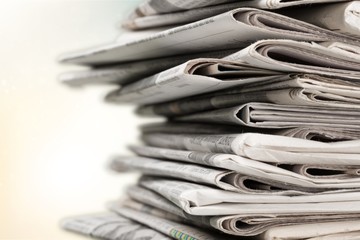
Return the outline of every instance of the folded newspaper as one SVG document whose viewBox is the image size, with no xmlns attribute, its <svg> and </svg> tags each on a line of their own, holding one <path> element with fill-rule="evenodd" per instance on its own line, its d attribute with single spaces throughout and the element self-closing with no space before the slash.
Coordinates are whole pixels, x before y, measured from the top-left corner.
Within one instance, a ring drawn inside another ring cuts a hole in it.
<svg viewBox="0 0 360 240">
<path fill-rule="evenodd" d="M 113 157 L 109 167 L 118 174 L 133 171 L 143 174 L 136 185 L 129 186 L 121 199 L 107 204 L 107 213 L 87 215 L 65 219 L 61 225 L 66 229 L 96 238 L 136 240 L 189 239 L 197 240 L 228 239 L 283 240 L 358 239 L 360 234 L 360 111 L 360 8 L 359 1 L 327 0 L 255 0 L 247 1 L 225 0 L 192 1 L 186 0 L 144 0 L 121 25 L 129 29 L 112 43 L 65 55 L 61 59 L 62 63 L 89 65 L 86 70 L 63 73 L 59 78 L 64 83 L 73 86 L 93 84 L 114 84 L 117 88 L 106 96 L 108 102 L 137 104 L 137 114 L 144 116 L 164 116 L 164 121 L 143 125 L 141 129 L 143 144 L 130 146 L 133 155 Z"/>
<path fill-rule="evenodd" d="M 182 26 L 156 33 L 150 36 L 127 42 L 117 42 L 87 50 L 64 55 L 59 59 L 65 63 L 95 65 L 118 62 L 127 62 L 175 55 L 209 51 L 224 49 L 231 49 L 237 47 L 244 47 L 257 40 L 266 39 L 287 39 L 307 41 L 316 41 L 320 42 L 329 41 L 335 41 L 353 44 L 359 46 L 360 42 L 358 38 L 331 31 L 297 20 L 278 14 L 253 8 L 239 8 L 219 15 Z"/>
<path fill-rule="evenodd" d="M 149 16 L 154 15 L 167 13 L 171 13 L 188 10 L 197 10 L 204 7 L 211 6 L 236 2 L 236 0 L 212 0 L 202 1 L 180 0 L 165 0 L 161 2 L 154 0 L 147 0 L 142 3 L 130 14 L 129 19 L 133 19 L 137 17 Z M 269 9 L 273 9 L 294 6 L 308 4 L 326 3 L 335 2 L 339 2 L 343 0 L 305 0 L 285 1 L 257 0 L 253 0 L 251 1 L 245 1 L 243 6 L 249 6 L 259 8 Z"/>
<path fill-rule="evenodd" d="M 160 195 L 144 188 L 137 186 L 132 186 L 128 188 L 128 194 L 132 200 L 126 202 L 122 201 L 113 203 L 113 208 L 124 205 L 130 208 L 140 211 L 146 211 L 166 219 L 177 219 L 177 221 L 186 222 L 204 227 L 210 227 L 231 235 L 246 236 L 251 236 L 258 235 L 274 227 L 294 225 L 307 223 L 344 221 L 344 219 L 351 220 L 359 220 L 359 214 L 332 214 L 310 215 L 306 214 L 302 215 L 293 215 L 295 214 L 285 215 L 278 214 L 244 215 L 214 216 L 196 216 L 187 214 L 171 202 Z"/>
<path fill-rule="evenodd" d="M 237 86 L 245 86 L 256 82 L 262 84 L 267 84 L 274 81 L 279 81 L 279 77 L 285 79 L 287 78 L 279 75 L 281 71 L 283 74 L 296 73 L 325 75 L 330 79 L 334 77 L 354 82 L 360 80 L 360 57 L 354 58 L 344 53 L 342 54 L 336 51 L 331 51 L 326 47 L 319 44 L 302 42 L 287 40 L 261 40 L 237 52 L 226 57 L 222 60 L 208 59 L 203 59 L 191 60 L 183 64 L 124 87 L 119 90 L 112 92 L 107 96 L 107 100 L 114 102 L 128 102 L 142 104 L 150 104 L 168 101 L 194 95 Z M 343 82 L 344 87 L 351 85 Z M 335 84 L 339 81 L 334 79 Z"/>
<path fill-rule="evenodd" d="M 250 102 L 236 107 L 220 109 L 211 111 L 197 113 L 179 117 L 173 119 L 177 121 L 228 124 L 242 125 L 250 127 L 269 128 L 286 128 L 305 127 L 334 128 L 341 128 L 350 131 L 355 130 L 359 131 L 360 127 L 359 122 L 360 112 L 353 108 L 312 107 L 308 106 L 284 105 L 265 103 Z"/>
<path fill-rule="evenodd" d="M 163 103 L 141 106 L 137 109 L 137 113 L 141 115 L 148 116 L 160 115 L 169 117 L 178 116 L 215 109 L 231 107 L 251 102 L 260 102 L 280 104 L 290 104 L 296 106 L 300 105 L 305 106 L 317 106 L 343 108 L 360 108 L 360 82 L 309 74 L 290 74 L 279 77 L 262 84 L 261 83 L 247 84 L 238 88 L 234 87 L 228 90 L 220 91 L 199 96 L 190 97 Z"/>
<path fill-rule="evenodd" d="M 328 2 L 329 4 L 323 5 L 325 4 L 308 6 L 309 1 L 263 1 L 253 0 L 251 1 L 235 1 L 218 5 L 204 6 L 183 11 L 167 12 L 164 8 L 162 14 L 157 13 L 148 15 L 149 14 L 136 15 L 132 14 L 130 18 L 123 20 L 122 25 L 124 28 L 136 30 L 173 25 L 178 25 L 193 22 L 219 14 L 220 14 L 233 9 L 243 7 L 252 7 L 264 9 L 275 9 L 293 6 L 300 6 L 297 8 L 287 8 L 279 12 L 285 15 L 328 29 L 344 33 L 345 34 L 355 35 L 359 36 L 360 32 L 359 24 L 359 2 L 357 1 L 334 3 L 330 4 L 331 3 L 336 1 L 311 1 L 311 3 L 323 3 Z M 306 10 L 306 14 L 302 13 Z"/>
<path fill-rule="evenodd" d="M 250 133 L 214 135 L 204 134 L 176 134 L 154 133 L 152 134 L 145 134 L 142 138 L 145 143 L 149 145 L 164 148 L 190 150 L 203 152 L 224 153 L 233 154 L 259 161 L 274 163 L 303 164 L 314 164 L 319 163 L 337 165 L 359 165 L 360 144 L 360 140 L 332 142 L 319 142 L 315 141 L 268 134 Z"/>
<path fill-rule="evenodd" d="M 256 133 L 263 133 L 311 140 L 323 141 L 325 142 L 334 141 L 355 140 L 360 138 L 360 132 L 354 130 L 350 132 L 340 128 L 329 128 L 307 127 L 299 127 L 288 129 L 277 129 L 251 128 L 243 126 L 200 123 L 177 122 L 173 122 L 152 123 L 141 126 L 141 129 L 144 134 L 153 133 L 187 134 L 232 134 L 249 132 Z"/>
</svg>

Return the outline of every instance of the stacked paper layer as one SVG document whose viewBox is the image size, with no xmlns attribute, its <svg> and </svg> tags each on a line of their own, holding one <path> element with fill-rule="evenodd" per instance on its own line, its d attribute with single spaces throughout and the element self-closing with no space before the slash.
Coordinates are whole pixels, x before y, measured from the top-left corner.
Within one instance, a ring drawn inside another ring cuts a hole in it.
<svg viewBox="0 0 360 240">
<path fill-rule="evenodd" d="M 141 172 L 142 176 L 135 185 L 128 187 L 127 197 L 107 204 L 108 213 L 75 217 L 64 220 L 63 225 L 66 229 L 96 237 L 110 239 L 317 239 L 360 239 L 360 21 L 360 1 L 314 0 L 280 1 L 264 0 L 239 1 L 229 0 L 195 1 L 181 0 L 147 0 L 140 4 L 120 25 L 127 30 L 115 43 L 65 55 L 60 60 L 64 63 L 85 65 L 89 69 L 61 74 L 60 80 L 70 86 L 84 86 L 96 84 L 111 84 L 115 89 L 106 95 L 105 101 L 115 104 L 137 104 L 137 115 L 149 117 L 165 117 L 167 121 L 141 126 L 143 145 L 131 145 L 133 156 L 116 156 L 108 167 L 119 173 L 132 171 Z"/>
</svg>

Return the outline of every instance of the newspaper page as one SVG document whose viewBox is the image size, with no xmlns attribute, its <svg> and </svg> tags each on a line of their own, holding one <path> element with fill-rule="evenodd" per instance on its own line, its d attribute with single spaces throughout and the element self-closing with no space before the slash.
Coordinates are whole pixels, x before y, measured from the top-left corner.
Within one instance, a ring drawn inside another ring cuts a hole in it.
<svg viewBox="0 0 360 240">
<path fill-rule="evenodd" d="M 265 232 L 261 237 L 263 239 L 275 240 L 276 239 L 310 239 L 308 238 L 323 239 L 314 237 L 318 237 L 336 234 L 340 234 L 339 236 L 343 235 L 339 233 L 345 233 L 343 234 L 354 232 L 360 232 L 360 221 L 356 220 L 348 221 L 344 220 L 336 222 L 315 223 L 311 224 L 308 223 L 289 226 L 285 226 L 272 228 Z M 339 239 L 347 239 L 345 238 L 336 238 Z"/>
<path fill-rule="evenodd" d="M 186 98 L 158 104 L 140 106 L 137 110 L 137 114 L 148 116 L 158 115 L 169 117 L 179 116 L 214 109 L 231 107 L 242 104 L 252 102 L 264 102 L 280 104 L 285 104 L 309 106 L 317 106 L 345 108 L 360 108 L 360 82 L 350 81 L 310 74 L 290 74 L 262 83 L 246 84 L 242 86 L 215 92 L 198 96 L 194 96 Z"/>
<path fill-rule="evenodd" d="M 360 51 L 360 47 L 346 44 L 338 42 L 322 42 L 324 43 L 320 43 L 320 45 L 324 46 L 331 51 L 344 55 L 345 54 L 351 57 L 351 58 L 358 59 L 359 57 Z"/>
<path fill-rule="evenodd" d="M 360 174 L 360 166 L 336 165 L 330 165 L 332 166 L 325 165 L 318 163 L 320 164 L 308 165 L 296 165 L 288 166 L 286 167 L 290 167 L 292 171 L 300 174 L 307 177 L 315 179 L 350 179 L 359 178 Z"/>
<path fill-rule="evenodd" d="M 277 71 L 289 72 L 306 73 L 323 75 L 331 77 L 337 77 L 356 81 L 360 75 L 359 68 L 360 62 L 360 58 L 352 58 L 352 55 L 339 54 L 339 52 L 331 51 L 324 46 L 314 43 L 310 43 L 287 40 L 261 40 L 235 53 L 224 58 L 226 60 L 243 62 L 249 64 L 250 66 Z"/>
<path fill-rule="evenodd" d="M 360 231 L 353 231 L 351 232 L 346 232 L 333 234 L 327 235 L 325 235 L 318 237 L 309 238 L 308 240 L 336 240 L 340 239 L 345 240 L 356 240 L 358 239 L 360 235 Z"/>
<path fill-rule="evenodd" d="M 259 177 L 255 174 L 247 174 L 244 170 L 245 175 L 240 173 L 223 169 L 213 168 L 191 164 L 179 163 L 172 161 L 168 161 L 150 158 L 140 157 L 119 157 L 114 159 L 111 165 L 112 169 L 118 172 L 131 171 L 140 171 L 143 173 L 155 176 L 166 177 L 171 177 L 184 180 L 213 186 L 224 190 L 242 193 L 264 194 L 285 195 L 302 195 L 311 193 L 315 191 L 324 191 L 328 190 L 327 188 L 319 189 L 315 187 L 315 189 L 303 187 L 298 184 L 285 183 L 283 178 L 279 177 L 275 179 Z M 353 187 L 357 185 L 352 183 Z M 359 184 L 360 180 L 356 183 Z"/>
<path fill-rule="evenodd" d="M 263 82 L 277 77 L 280 73 L 269 70 L 265 70 L 254 68 L 244 64 L 239 64 L 218 59 L 204 59 L 191 60 L 181 65 L 164 71 L 160 73 L 125 86 L 119 89 L 109 93 L 106 97 L 107 101 L 118 103 L 125 103 L 127 102 L 141 104 L 151 104 L 166 101 L 198 94 L 214 91 L 253 82 Z M 227 73 L 223 74 L 218 74 L 216 69 L 228 68 L 231 73 L 230 77 Z"/>
<path fill-rule="evenodd" d="M 151 28 L 163 26 L 176 25 L 193 22 L 199 20 L 206 18 L 229 11 L 236 8 L 245 7 L 250 7 L 266 9 L 274 9 L 292 6 L 306 4 L 310 3 L 306 1 L 264 1 L 253 0 L 251 1 L 241 1 L 230 3 L 226 3 L 218 5 L 213 6 L 209 6 L 198 8 L 194 8 L 184 11 L 169 12 L 161 14 L 141 15 L 141 16 L 132 14 L 129 18 L 124 20 L 121 25 L 125 28 L 135 30 Z M 316 1 L 312 1 L 312 3 L 316 3 L 335 2 L 326 0 Z M 328 25 L 322 25 L 325 29 Z M 313 9 L 316 6 L 312 6 Z"/>
<path fill-rule="evenodd" d="M 353 165 L 359 165 L 360 140 L 332 142 L 320 142 L 302 139 L 266 134 L 252 133 L 232 134 L 214 135 L 170 134 L 154 134 L 145 134 L 142 138 L 145 143 L 151 146 L 166 148 L 218 153 L 229 153 L 264 162 L 298 164 L 315 164 L 320 162 L 324 164 L 340 165 L 344 164 Z"/>
<path fill-rule="evenodd" d="M 125 87 L 108 95 L 107 100 L 115 102 L 129 102 L 141 104 L 151 104 L 173 100 L 189 96 L 213 91 L 236 86 L 244 86 L 255 82 L 262 83 L 271 82 L 279 76 L 269 75 L 269 72 L 261 72 L 261 69 L 266 69 L 270 71 L 279 71 L 287 74 L 292 72 L 317 74 L 355 81 L 360 80 L 360 59 L 354 59 L 346 55 L 341 55 L 337 52 L 333 51 L 329 51 L 327 47 L 314 43 L 310 43 L 287 40 L 262 40 L 242 50 L 224 58 L 230 62 L 224 62 L 213 60 L 200 59 L 190 61 L 184 64 L 162 72 L 158 74 Z M 245 75 L 252 70 L 253 76 Z M 354 102 L 358 102 L 357 98 Z"/>
<path fill-rule="evenodd" d="M 267 128 L 290 128 L 303 126 L 307 127 L 332 128 L 341 128 L 349 130 L 347 131 L 355 130 L 359 131 L 360 127 L 359 122 L 360 112 L 353 108 L 340 108 L 322 107 L 308 106 L 286 105 L 275 104 L 254 102 L 250 102 L 236 107 L 219 109 L 215 110 L 191 114 L 174 118 L 175 121 L 194 122 L 198 122 L 226 124 L 233 124 L 242 125 L 250 127 Z"/>
<path fill-rule="evenodd" d="M 355 36 L 360 37 L 360 1 L 349 1 L 351 2 L 346 2 L 327 4 L 328 5 L 314 6 L 305 8 L 287 9 L 281 12 L 283 14 L 321 27 L 346 34 Z"/>
<path fill-rule="evenodd" d="M 153 0 L 146 0 L 137 7 L 130 16 L 130 18 L 134 18 L 139 16 L 143 16 L 159 14 L 182 11 L 192 9 L 215 5 L 228 3 L 230 2 L 234 2 L 237 0 L 202 0 L 198 1 L 180 0 L 167 0 L 163 1 Z"/>
<path fill-rule="evenodd" d="M 183 63 L 191 59 L 202 57 L 221 58 L 234 52 L 237 50 L 225 50 L 221 51 L 214 51 L 196 54 L 192 54 L 153 59 L 133 62 L 108 66 L 103 66 L 81 71 L 65 72 L 58 77 L 60 81 L 70 86 L 81 86 L 89 84 L 114 84 L 121 85 L 130 83 L 152 75 L 175 66 Z"/>
<path fill-rule="evenodd" d="M 60 58 L 60 62 L 78 64 L 95 65 L 116 62 L 125 62 L 170 56 L 183 54 L 225 49 L 230 49 L 248 46 L 251 43 L 261 39 L 288 39 L 304 41 L 332 41 L 353 43 L 355 45 L 359 45 L 359 39 L 330 31 L 304 22 L 286 17 L 282 15 L 257 9 L 247 8 L 240 8 L 219 15 L 182 26 L 163 31 L 134 41 L 115 43 L 101 46 L 91 49 L 64 55 Z"/>
<path fill-rule="evenodd" d="M 255 194 L 244 194 L 215 189 L 207 186 L 181 181 L 150 178 L 139 181 L 141 186 L 156 192 L 172 202 L 189 214 L 205 216 L 245 214 L 261 215 L 262 214 L 352 214 L 360 214 L 360 192 L 351 192 L 341 191 L 330 193 L 296 196 L 263 195 Z"/>
<path fill-rule="evenodd" d="M 123 208 L 118 207 L 110 209 L 120 215 L 142 224 L 162 233 L 170 237 L 177 239 L 196 239 L 203 240 L 232 239 L 232 237 L 225 235 L 218 234 L 204 230 L 180 223 L 158 217 L 138 211 L 129 208 L 121 207 Z"/>
<path fill-rule="evenodd" d="M 186 151 L 153 147 L 145 146 L 132 146 L 131 150 L 138 155 L 147 157 L 193 163 L 201 165 L 216 167 L 222 169 L 227 169 L 245 175 L 250 176 L 270 182 L 276 181 L 281 182 L 285 182 L 288 184 L 287 188 L 302 189 L 306 189 L 306 191 L 318 192 L 333 189 L 354 189 L 359 188 L 359 183 L 360 179 L 358 175 L 358 170 L 359 166 L 352 166 L 326 165 L 321 163 L 311 165 L 309 164 L 296 164 L 292 165 L 286 164 L 281 164 L 273 165 L 230 154 L 219 154 L 191 151 Z M 340 170 L 349 177 L 345 178 L 338 174 Z"/>
<path fill-rule="evenodd" d="M 214 0 L 208 1 L 174 0 L 159 1 L 157 0 L 147 0 L 140 4 L 132 13 L 129 17 L 131 19 L 138 17 L 154 15 L 167 13 L 171 13 L 188 10 L 195 10 L 199 8 L 221 4 L 225 4 L 228 3 L 237 1 L 235 0 Z M 342 0 L 306 0 L 286 1 L 282 1 L 278 0 L 274 1 L 270 0 L 253 0 L 251 1 L 239 1 L 243 2 L 244 6 L 249 6 L 258 8 L 271 9 L 301 5 L 308 4 L 326 3 L 335 2 L 339 2 Z"/>
<path fill-rule="evenodd" d="M 166 212 L 173 212 L 180 217 L 195 222 L 204 222 L 208 225 L 225 233 L 240 236 L 253 236 L 262 233 L 270 228 L 277 226 L 289 225 L 316 222 L 325 222 L 349 220 L 357 220 L 359 216 L 358 214 L 321 214 L 313 216 L 314 215 L 296 215 L 292 214 L 288 215 L 268 215 L 264 214 L 259 216 L 247 215 L 212 216 L 195 216 L 184 213 L 181 209 L 159 195 L 153 192 L 137 186 L 133 186 L 128 189 L 128 192 L 131 197 L 140 203 L 142 203 L 143 212 L 148 210 L 147 203 L 156 209 L 151 211 L 155 211 L 157 209 L 161 209 Z M 164 208 L 164 203 L 166 206 L 167 211 Z M 163 212 L 163 216 L 168 215 Z"/>
<path fill-rule="evenodd" d="M 304 127 L 295 127 L 297 128 L 279 130 L 273 129 L 257 129 L 234 125 L 209 124 L 205 123 L 194 123 L 176 122 L 168 121 L 170 122 L 152 123 L 141 125 L 141 130 L 143 134 L 156 133 L 186 134 L 232 134 L 249 132 L 256 133 L 262 133 L 285 136 L 304 139 L 328 142 L 351 140 L 355 140 L 360 138 L 360 131 L 347 131 L 344 129 L 324 128 Z"/>
<path fill-rule="evenodd" d="M 145 239 L 152 240 L 169 240 L 172 239 L 152 229 L 139 224 L 128 219 L 117 215 L 113 213 L 105 213 L 101 214 L 89 215 L 74 217 L 63 220 L 62 227 L 68 230 L 83 234 L 88 235 L 95 238 L 99 238 L 111 240 L 141 240 Z"/>
</svg>

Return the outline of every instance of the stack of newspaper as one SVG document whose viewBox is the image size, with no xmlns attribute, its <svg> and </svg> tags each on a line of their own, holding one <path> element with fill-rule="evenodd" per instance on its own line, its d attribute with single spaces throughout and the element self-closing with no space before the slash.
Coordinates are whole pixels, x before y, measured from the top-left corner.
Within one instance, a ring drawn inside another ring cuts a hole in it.
<svg viewBox="0 0 360 240">
<path fill-rule="evenodd" d="M 121 25 L 129 30 L 114 43 L 63 56 L 62 62 L 92 66 L 87 70 L 62 74 L 60 78 L 65 83 L 72 86 L 95 84 L 111 84 L 118 87 L 106 96 L 106 101 L 117 104 L 129 103 L 138 104 L 137 115 L 166 117 L 167 121 L 141 126 L 143 145 L 130 146 L 135 156 L 119 156 L 113 159 L 110 168 L 117 172 L 137 171 L 143 174 L 137 184 L 128 188 L 126 198 L 108 204 L 108 213 L 69 218 L 63 222 L 64 228 L 97 237 L 108 239 L 331 239 L 360 239 L 360 5 L 360 1 L 312 0 L 280 1 L 268 0 L 231 1 L 227 0 L 191 1 L 187 0 L 146 0 Z"/>
</svg>

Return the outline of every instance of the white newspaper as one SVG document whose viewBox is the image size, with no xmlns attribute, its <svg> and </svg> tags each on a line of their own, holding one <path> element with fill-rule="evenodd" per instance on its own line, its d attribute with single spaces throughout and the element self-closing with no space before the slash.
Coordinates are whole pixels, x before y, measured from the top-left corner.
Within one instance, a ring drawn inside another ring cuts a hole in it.
<svg viewBox="0 0 360 240">
<path fill-rule="evenodd" d="M 310 1 L 269 1 L 271 0 L 263 1 L 253 0 L 251 1 L 239 1 L 230 3 L 226 3 L 212 6 L 208 6 L 199 8 L 194 8 L 184 11 L 179 11 L 167 13 L 159 14 L 141 15 L 141 16 L 132 14 L 131 16 L 123 21 L 121 25 L 125 28 L 135 30 L 151 28 L 163 26 L 176 25 L 188 23 L 196 21 L 229 11 L 230 10 L 241 7 L 251 7 L 265 9 L 274 9 L 304 4 L 308 4 Z M 321 1 L 315 0 L 317 1 L 311 1 L 311 3 L 329 3 L 334 1 L 321 0 Z M 302 14 L 305 10 L 309 14 L 309 5 L 306 9 L 299 10 Z M 290 9 L 286 9 L 284 12 L 285 16 Z M 348 9 L 346 12 L 346 16 L 351 14 Z M 322 27 L 327 28 L 328 25 L 321 25 Z M 313 8 L 317 8 L 313 5 L 311 8 L 311 13 Z M 343 18 L 339 20 L 346 21 L 347 20 Z M 311 22 L 316 25 L 316 22 Z M 330 29 L 333 29 L 332 24 Z M 322 8 L 325 5 L 321 5 Z M 352 21 L 350 24 L 353 25 Z M 339 12 L 342 14 L 344 12 Z"/>
<path fill-rule="evenodd" d="M 337 233 L 333 234 L 325 235 L 317 237 L 310 238 L 307 240 L 336 240 L 340 239 L 345 240 L 358 240 L 360 235 L 360 231 L 352 231 L 350 232 L 346 231 L 342 233 Z"/>
<path fill-rule="evenodd" d="M 116 42 L 83 51 L 65 55 L 60 58 L 62 62 L 67 63 L 96 65 L 117 62 L 124 62 L 156 58 L 168 56 L 225 49 L 231 49 L 237 47 L 244 47 L 257 40 L 264 39 L 289 39 L 307 41 L 330 41 L 347 42 L 359 45 L 359 39 L 330 31 L 301 21 L 292 19 L 279 14 L 252 8 L 237 9 L 209 18 L 154 34 L 134 41 L 122 42 Z"/>
<path fill-rule="evenodd" d="M 288 16 L 328 29 L 338 32 L 355 36 L 360 37 L 360 1 L 348 1 L 350 2 L 335 3 L 323 5 L 300 8 L 292 9 L 287 9 L 281 12 Z"/>
<path fill-rule="evenodd" d="M 145 0 L 140 4 L 136 8 L 129 16 L 130 19 L 141 16 L 153 15 L 161 13 L 161 14 L 165 13 L 182 11 L 191 9 L 198 8 L 215 5 L 228 3 L 230 2 L 234 2 L 237 0 L 201 0 L 195 1 L 185 0 L 166 0 L 162 1 L 156 0 Z"/>
<path fill-rule="evenodd" d="M 359 67 L 360 61 L 360 57 L 346 54 L 347 50 L 342 54 L 337 51 L 332 51 L 328 48 L 326 46 L 314 43 L 308 43 L 289 40 L 261 40 L 235 53 L 224 58 L 225 60 L 236 61 L 249 64 L 250 66 L 274 70 L 274 71 L 306 73 L 323 75 L 331 77 L 337 77 L 357 81 L 360 76 Z M 351 49 L 353 45 L 346 45 Z"/>
<path fill-rule="evenodd" d="M 169 200 L 189 214 L 205 216 L 247 214 L 253 215 L 272 214 L 306 214 L 310 215 L 319 214 L 360 214 L 360 192 L 346 192 L 342 191 L 330 193 L 296 196 L 291 196 L 248 194 L 244 194 L 215 189 L 207 186 L 176 180 L 170 180 L 155 178 L 143 178 L 139 184 L 144 187 L 157 193 Z"/>
<path fill-rule="evenodd" d="M 81 86 L 91 84 L 128 84 L 170 68 L 183 63 L 191 59 L 202 57 L 206 57 L 221 58 L 235 52 L 235 50 L 226 50 L 222 51 L 214 51 L 202 53 L 176 56 L 139 61 L 129 63 L 119 64 L 108 66 L 107 65 L 86 70 L 81 71 L 65 72 L 58 77 L 61 82 L 71 86 Z"/>
<path fill-rule="evenodd" d="M 344 129 L 305 127 L 298 127 L 296 128 L 279 130 L 275 129 L 257 129 L 234 125 L 209 124 L 205 123 L 193 123 L 171 122 L 163 122 L 159 123 L 151 123 L 142 125 L 141 130 L 144 134 L 153 133 L 189 134 L 232 134 L 249 132 L 258 133 L 264 133 L 298 138 L 312 140 L 322 141 L 326 142 L 333 141 L 355 140 L 360 138 L 360 131 L 348 131 Z M 141 114 L 150 115 L 155 115 L 150 112 L 145 113 L 141 112 Z"/>
<path fill-rule="evenodd" d="M 315 179 L 346 179 L 359 178 L 360 174 L 360 166 L 338 165 L 331 165 L 331 166 L 318 163 L 320 164 L 306 165 L 295 165 L 287 166 L 292 170 L 290 171 L 296 172 L 304 176 Z"/>
<path fill-rule="evenodd" d="M 315 164 L 320 162 L 324 164 L 335 165 L 359 165 L 360 144 L 360 140 L 332 142 L 320 142 L 289 137 L 266 134 L 252 133 L 234 134 L 212 135 L 198 134 L 194 135 L 190 134 L 145 134 L 142 138 L 144 142 L 151 146 L 166 148 L 218 153 L 229 153 L 264 162 L 296 164 Z"/>
<path fill-rule="evenodd" d="M 289 74 L 269 81 L 263 84 L 259 83 L 247 84 L 240 87 L 233 87 L 230 89 L 207 94 L 200 96 L 196 96 L 172 101 L 168 102 L 142 106 L 138 108 L 137 113 L 143 115 L 158 115 L 170 117 L 178 116 L 220 108 L 232 107 L 238 105 L 251 102 L 264 102 L 280 104 L 286 104 L 308 106 L 318 106 L 344 108 L 360 108 L 360 82 L 350 81 L 310 74 Z"/>
<path fill-rule="evenodd" d="M 360 57 L 356 59 L 346 54 L 340 54 L 336 51 L 331 51 L 325 46 L 314 43 L 310 43 L 287 40 L 261 40 L 240 51 L 223 58 L 229 62 L 222 60 L 199 59 L 187 61 L 188 62 L 132 84 L 130 84 L 119 90 L 110 93 L 107 98 L 111 102 L 129 102 L 141 104 L 153 104 L 173 100 L 198 94 L 205 93 L 235 86 L 240 87 L 244 87 L 255 82 L 262 84 L 277 81 L 276 79 L 285 78 L 284 76 L 279 76 L 279 72 L 287 73 L 303 73 L 324 75 L 330 78 L 334 77 L 351 81 L 357 81 L 356 87 L 360 78 Z M 349 94 L 354 96 L 355 102 L 358 103 L 358 94 L 352 89 L 352 84 L 344 82 L 344 88 L 339 90 L 340 93 Z M 339 96 L 331 95 L 331 92 L 327 94 L 335 100 L 341 98 L 344 102 L 346 99 Z M 266 70 L 271 71 L 278 76 L 269 76 L 270 72 L 262 72 Z M 335 86 L 328 86 L 330 91 L 335 92 L 335 89 L 330 89 Z M 287 91 L 280 93 L 283 95 L 289 95 Z M 318 91 L 319 97 L 324 95 Z M 350 96 L 346 100 L 353 101 Z M 335 78 L 334 82 L 338 82 Z"/>
<path fill-rule="evenodd" d="M 137 204 L 126 202 L 127 203 L 122 202 L 119 204 L 124 204 L 129 207 L 142 211 L 151 211 L 151 214 L 161 214 L 161 217 L 168 218 L 173 218 L 175 215 L 183 219 L 182 221 L 189 221 L 194 224 L 202 223 L 228 234 L 242 236 L 251 236 L 260 234 L 269 229 L 278 226 L 299 224 L 317 222 L 325 222 L 342 221 L 357 220 L 360 216 L 357 214 L 330 214 L 308 215 L 297 215 L 291 214 L 289 215 L 265 214 L 257 216 L 255 215 L 240 215 L 218 216 L 195 216 L 184 213 L 181 209 L 158 194 L 138 186 L 133 186 L 128 189 L 127 193 L 132 199 L 136 200 Z"/>
<path fill-rule="evenodd" d="M 172 120 L 188 122 L 201 122 L 205 123 L 243 125 L 248 127 L 267 128 L 283 128 L 306 127 L 333 128 L 338 128 L 347 129 L 348 131 L 355 130 L 359 131 L 360 127 L 359 123 L 360 111 L 353 108 L 339 108 L 323 107 L 309 106 L 287 105 L 274 104 L 268 103 L 252 102 L 231 108 L 225 108 L 182 116 L 175 118 Z"/>
<path fill-rule="evenodd" d="M 116 157 L 111 164 L 111 168 L 117 172 L 136 171 L 155 176 L 170 177 L 212 186 L 225 190 L 242 193 L 263 194 L 285 195 L 289 196 L 294 195 L 302 195 L 309 194 L 315 191 L 324 191 L 329 190 L 331 185 L 336 189 L 340 188 L 334 184 L 326 184 L 323 186 L 319 186 L 305 179 L 296 179 L 295 174 L 281 174 L 282 169 L 274 170 L 275 174 L 273 179 L 266 173 L 260 174 L 265 170 L 249 167 L 244 169 L 239 172 L 223 169 L 209 167 L 186 163 L 181 163 L 151 158 L 141 157 Z M 356 188 L 360 183 L 360 178 L 355 182 L 341 182 L 349 187 Z M 266 169 L 267 165 L 262 167 Z M 263 178 L 261 175 L 267 175 Z M 305 187 L 306 185 L 312 187 Z M 290 181 L 284 181 L 288 179 Z"/>
<path fill-rule="evenodd" d="M 192 151 L 188 151 L 160 148 L 145 146 L 132 146 L 131 150 L 138 155 L 148 157 L 159 159 L 163 159 L 197 164 L 235 171 L 237 173 L 254 177 L 254 179 L 260 179 L 264 182 L 272 183 L 273 182 L 279 182 L 275 185 L 279 186 L 286 181 L 287 186 L 281 186 L 286 189 L 300 189 L 311 192 L 322 191 L 332 189 L 355 189 L 359 187 L 359 166 L 354 166 L 348 165 L 344 166 L 334 165 L 327 165 L 322 163 L 314 164 L 307 164 L 303 165 L 299 164 L 290 165 L 282 164 L 273 165 L 230 154 L 218 154 Z"/>
<path fill-rule="evenodd" d="M 123 207 L 119 207 L 115 205 L 111 205 L 109 209 L 120 215 L 142 224 L 149 227 L 170 237 L 177 239 L 197 239 L 202 240 L 233 239 L 226 235 L 217 234 L 212 232 L 210 233 L 206 230 L 202 230 L 198 228 L 169 220 L 148 214 L 135 210 L 128 208 Z"/>
<path fill-rule="evenodd" d="M 221 4 L 236 2 L 236 0 L 202 0 L 198 1 L 186 0 L 146 0 L 137 7 L 132 13 L 129 18 L 132 19 L 138 17 L 168 13 L 170 13 L 188 10 L 195 10 L 199 8 Z M 237 0 L 245 6 L 249 6 L 258 8 L 271 9 L 293 6 L 311 4 L 337 2 L 342 0 L 305 0 L 285 1 L 277 0 L 273 1 L 269 0 L 259 0 L 245 1 Z"/>
<path fill-rule="evenodd" d="M 277 227 L 270 229 L 263 234 L 260 238 L 268 240 L 283 239 L 313 239 L 320 240 L 320 239 L 327 240 L 332 238 L 325 237 L 331 235 L 335 235 L 332 239 L 343 240 L 350 239 L 359 239 L 359 235 L 354 238 L 355 233 L 359 234 L 360 230 L 360 220 L 353 220 L 351 221 L 343 221 L 323 223 L 320 222 L 311 224 L 307 223 L 297 225 Z"/>
<path fill-rule="evenodd" d="M 251 67 L 246 64 L 239 64 L 235 62 L 226 61 L 218 59 L 202 58 L 198 59 L 190 60 L 185 63 L 175 67 L 171 68 L 160 73 L 125 86 L 117 90 L 110 92 L 106 97 L 107 101 L 119 103 L 125 103 L 151 104 L 180 98 L 194 95 L 223 89 L 244 84 L 256 82 L 264 82 L 276 78 L 280 73 L 269 70 L 265 70 Z M 224 74 L 218 72 L 217 69 L 227 69 L 228 72 Z"/>
<path fill-rule="evenodd" d="M 127 218 L 121 217 L 113 213 L 104 213 L 102 214 L 97 214 L 74 217 L 66 219 L 62 221 L 62 227 L 68 230 L 83 234 L 88 235 L 95 238 L 99 238 L 111 240 L 145 240 L 143 239 L 152 240 L 169 240 L 172 239 L 150 228 L 144 226 L 132 221 Z"/>
</svg>

